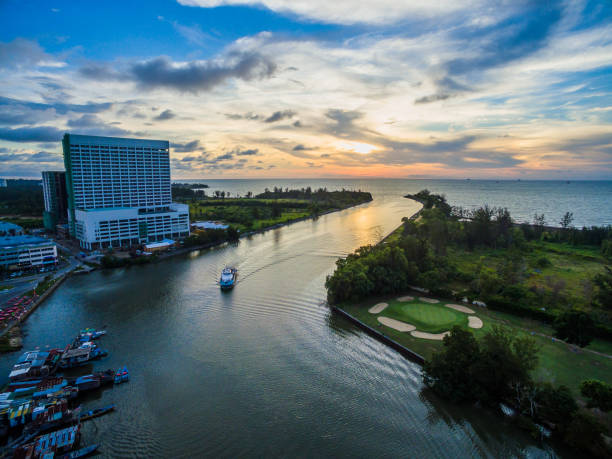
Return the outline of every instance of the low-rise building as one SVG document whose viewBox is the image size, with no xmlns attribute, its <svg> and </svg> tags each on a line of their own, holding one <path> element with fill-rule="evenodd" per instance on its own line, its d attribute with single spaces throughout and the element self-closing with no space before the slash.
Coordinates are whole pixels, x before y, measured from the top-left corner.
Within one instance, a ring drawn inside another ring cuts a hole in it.
<svg viewBox="0 0 612 459">
<path fill-rule="evenodd" d="M 214 221 L 200 221 L 196 222 L 192 222 L 192 228 L 195 230 L 218 229 L 225 229 L 229 228 L 229 225 L 222 223 L 224 222 Z"/>
<path fill-rule="evenodd" d="M 24 234 L 23 228 L 21 226 L 8 222 L 0 221 L 0 237 L 16 236 Z"/>
<path fill-rule="evenodd" d="M 160 241 L 146 244 L 143 246 L 144 252 L 151 253 L 157 252 L 164 251 L 176 246 L 176 241 L 169 239 L 165 239 Z"/>
<path fill-rule="evenodd" d="M 43 238 L 27 235 L 21 235 L 17 236 L 0 237 L 0 266 L 9 270 L 17 270 L 43 267 L 57 264 L 58 260 L 57 246 L 53 241 Z"/>
</svg>

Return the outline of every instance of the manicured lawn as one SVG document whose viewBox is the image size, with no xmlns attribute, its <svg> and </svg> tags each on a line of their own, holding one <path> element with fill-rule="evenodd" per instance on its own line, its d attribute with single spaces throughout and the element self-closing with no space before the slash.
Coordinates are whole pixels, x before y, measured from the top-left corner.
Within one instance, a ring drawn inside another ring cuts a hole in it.
<svg viewBox="0 0 612 459">
<path fill-rule="evenodd" d="M 441 333 L 449 330 L 455 325 L 467 327 L 468 321 L 467 314 L 446 307 L 442 304 L 430 304 L 414 300 L 409 302 L 390 301 L 388 307 L 379 315 L 390 317 L 416 326 L 417 330 L 432 333 Z"/>
<path fill-rule="evenodd" d="M 491 330 L 494 325 L 505 326 L 521 334 L 532 336 L 540 347 L 538 368 L 533 375 L 538 380 L 549 381 L 557 385 L 567 385 L 576 397 L 580 398 L 579 385 L 584 379 L 597 379 L 608 382 L 612 381 L 612 358 L 588 352 L 590 350 L 612 355 L 612 343 L 596 339 L 585 349 L 569 346 L 563 342 L 540 336 L 536 333 L 549 334 L 553 333 L 549 326 L 536 321 L 473 306 L 477 316 L 483 320 L 484 326 L 480 329 L 470 329 L 478 339 Z M 415 324 L 416 313 L 411 319 L 396 314 L 396 304 L 407 305 L 417 302 L 399 303 L 395 299 L 401 295 L 397 294 L 392 297 L 379 297 L 370 299 L 358 304 L 347 304 L 340 307 L 361 321 L 428 359 L 443 347 L 443 342 L 416 338 L 407 333 L 394 330 L 379 323 L 376 318 L 382 315 Z M 390 305 L 380 314 L 369 314 L 368 309 L 378 302 L 386 302 Z M 439 305 L 424 304 L 424 308 L 441 307 L 447 303 L 454 303 L 449 300 L 441 300 Z M 464 326 L 467 328 L 467 315 L 457 312 L 465 317 L 466 322 Z"/>
</svg>

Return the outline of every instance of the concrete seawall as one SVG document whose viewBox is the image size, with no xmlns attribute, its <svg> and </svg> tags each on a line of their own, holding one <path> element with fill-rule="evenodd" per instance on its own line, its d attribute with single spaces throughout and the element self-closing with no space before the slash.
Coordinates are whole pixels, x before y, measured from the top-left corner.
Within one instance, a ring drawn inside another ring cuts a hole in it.
<svg viewBox="0 0 612 459">
<path fill-rule="evenodd" d="M 425 358 L 419 354 L 402 345 L 376 330 L 357 319 L 342 309 L 334 306 L 331 306 L 332 311 L 341 315 L 366 332 L 371 336 L 399 352 L 404 356 L 418 364 L 423 365 L 425 361 Z"/>
</svg>

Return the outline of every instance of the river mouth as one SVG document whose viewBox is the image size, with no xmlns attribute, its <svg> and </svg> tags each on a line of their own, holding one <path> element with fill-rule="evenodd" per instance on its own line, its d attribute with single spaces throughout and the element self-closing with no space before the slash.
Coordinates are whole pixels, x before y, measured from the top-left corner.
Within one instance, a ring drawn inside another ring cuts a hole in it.
<svg viewBox="0 0 612 459">
<path fill-rule="evenodd" d="M 500 417 L 483 410 L 447 405 L 423 390 L 419 367 L 330 312 L 325 305 L 324 278 L 333 271 L 336 259 L 365 244 L 377 242 L 419 207 L 398 194 L 377 196 L 373 202 L 243 239 L 239 243 L 171 258 L 155 264 L 93 273 L 68 279 L 28 320 L 24 328 L 24 348 L 64 346 L 81 327 L 105 327 L 109 334 L 101 340 L 110 357 L 94 365 L 97 370 L 129 366 L 131 382 L 94 394 L 85 401 L 86 409 L 116 403 L 117 412 L 83 424 L 84 444 L 99 442 L 101 455 L 111 457 L 276 456 L 387 456 L 438 457 L 548 455 Z M 222 293 L 216 282 L 224 266 L 236 266 L 241 274 L 234 290 Z M 0 369 L 5 375 L 17 356 L 11 353 L 0 358 Z"/>
</svg>

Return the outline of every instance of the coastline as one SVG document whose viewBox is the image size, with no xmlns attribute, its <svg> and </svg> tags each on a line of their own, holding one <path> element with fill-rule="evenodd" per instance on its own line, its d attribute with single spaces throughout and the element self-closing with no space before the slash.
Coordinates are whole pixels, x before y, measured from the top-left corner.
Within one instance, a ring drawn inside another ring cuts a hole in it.
<svg viewBox="0 0 612 459">
<path fill-rule="evenodd" d="M 328 210 L 315 215 L 311 215 L 294 219 L 286 222 L 280 223 L 264 228 L 240 234 L 238 240 L 266 232 L 267 231 L 280 228 L 304 221 L 317 219 L 322 216 L 360 206 L 372 202 L 372 200 L 350 205 L 335 209 Z M 158 255 L 156 262 L 177 256 L 187 254 L 195 251 L 204 250 L 229 244 L 238 241 L 232 241 L 224 240 L 191 247 L 182 247 L 170 252 L 162 253 Z M 100 267 L 94 269 L 105 269 Z M 109 270 L 114 268 L 105 268 Z"/>
<path fill-rule="evenodd" d="M 414 362 L 422 366 L 426 360 L 422 355 L 403 345 L 384 334 L 364 323 L 340 307 L 331 305 L 326 300 L 325 304 L 331 309 L 332 313 L 336 313 L 348 320 L 382 343 L 397 351 L 405 357 Z M 403 197 L 409 199 L 421 204 L 421 208 L 408 218 L 410 220 L 416 220 L 424 208 L 423 204 L 420 200 L 416 199 L 409 195 Z M 404 225 L 402 223 L 383 238 L 375 245 L 381 245 L 398 231 Z"/>
<path fill-rule="evenodd" d="M 0 332 L 0 338 L 6 336 L 12 329 L 21 324 L 62 284 L 69 275 L 74 274 L 87 274 L 98 269 L 116 269 L 114 268 L 107 268 L 97 267 L 86 271 L 82 271 L 71 273 L 67 273 L 58 278 L 54 284 L 37 299 L 37 300 L 19 320 L 10 324 Z M 364 202 L 326 211 L 319 214 L 303 217 L 257 230 L 242 234 L 238 237 L 240 239 L 266 232 L 266 231 L 276 229 L 303 221 L 315 219 L 321 216 L 348 209 L 372 202 L 372 200 Z M 232 241 L 221 241 L 198 246 L 181 248 L 169 253 L 160 254 L 155 262 L 200 250 L 203 250 L 232 243 Z M 20 348 L 15 348 L 4 352 L 12 352 Z M 128 267 L 132 265 L 123 266 Z"/>
</svg>

